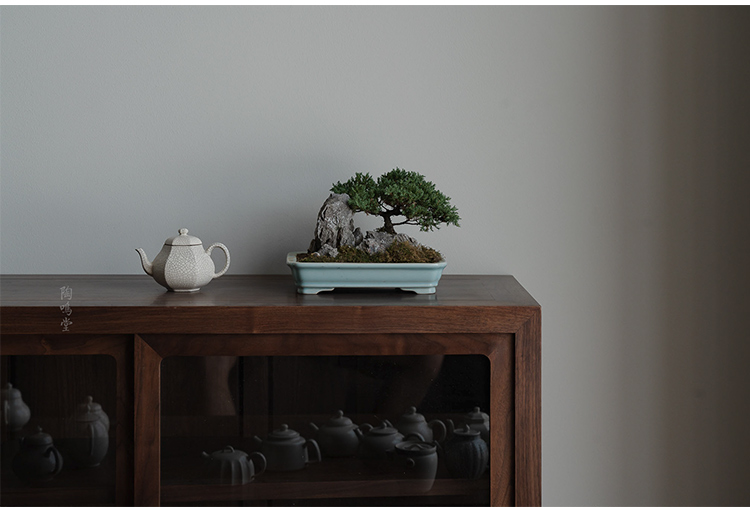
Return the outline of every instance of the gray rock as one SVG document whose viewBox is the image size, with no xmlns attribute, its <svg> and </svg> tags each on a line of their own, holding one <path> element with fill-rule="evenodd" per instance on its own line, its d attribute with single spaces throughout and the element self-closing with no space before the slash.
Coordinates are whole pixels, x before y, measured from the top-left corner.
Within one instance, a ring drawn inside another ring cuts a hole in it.
<svg viewBox="0 0 750 507">
<path fill-rule="evenodd" d="M 355 245 L 358 246 L 360 245 L 364 238 L 364 236 L 362 233 L 360 228 L 359 227 L 354 230 Z"/>
<path fill-rule="evenodd" d="M 319 250 L 315 254 L 322 256 L 329 256 L 334 258 L 338 256 L 338 249 L 333 247 L 328 244 L 323 244 Z"/>
<path fill-rule="evenodd" d="M 405 234 L 393 234 L 381 231 L 367 231 L 366 235 L 358 247 L 361 250 L 371 255 L 384 252 L 394 241 L 408 242 L 416 246 L 420 245 L 415 239 Z"/>
<path fill-rule="evenodd" d="M 324 203 L 318 214 L 314 238 L 310 244 L 309 253 L 319 251 L 325 245 L 337 250 L 341 245 L 356 246 L 356 240 L 353 216 L 354 212 L 348 205 L 349 196 L 345 194 L 338 194 L 332 193 Z"/>
</svg>

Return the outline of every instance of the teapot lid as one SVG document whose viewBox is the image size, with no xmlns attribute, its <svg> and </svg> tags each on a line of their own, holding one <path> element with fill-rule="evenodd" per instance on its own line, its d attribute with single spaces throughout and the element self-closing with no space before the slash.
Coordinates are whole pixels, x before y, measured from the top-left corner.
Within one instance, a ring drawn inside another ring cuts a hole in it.
<svg viewBox="0 0 750 507">
<path fill-rule="evenodd" d="M 475 407 L 472 411 L 465 415 L 465 419 L 473 423 L 477 422 L 482 423 L 489 420 L 488 414 L 481 412 L 480 407 Z"/>
<path fill-rule="evenodd" d="M 21 391 L 13 387 L 11 383 L 7 383 L 5 388 L 1 390 L 3 398 L 10 400 L 21 398 Z"/>
<path fill-rule="evenodd" d="M 182 228 L 178 230 L 179 235 L 167 239 L 164 244 L 166 245 L 179 246 L 189 246 L 202 245 L 202 241 L 198 238 L 194 236 L 188 235 L 188 229 Z"/>
<path fill-rule="evenodd" d="M 49 445 L 53 443 L 52 437 L 48 434 L 43 432 L 41 427 L 37 427 L 37 432 L 24 438 L 22 442 L 25 445 L 34 446 Z"/>
<path fill-rule="evenodd" d="M 78 404 L 75 415 L 75 420 L 81 422 L 92 422 L 100 419 L 102 413 L 101 404 L 93 402 L 92 396 L 87 396 L 85 403 Z"/>
<path fill-rule="evenodd" d="M 425 455 L 434 454 L 436 451 L 436 444 L 427 442 L 408 440 L 395 444 L 396 451 L 402 454 L 407 454 L 412 456 L 417 455 L 421 456 Z"/>
<path fill-rule="evenodd" d="M 401 416 L 401 421 L 411 423 L 420 423 L 425 421 L 424 415 L 417 413 L 416 407 L 412 406 Z"/>
<path fill-rule="evenodd" d="M 368 431 L 367 435 L 384 436 L 391 435 L 395 435 L 399 431 L 394 427 L 389 425 L 389 423 L 384 421 L 378 426 L 373 428 Z"/>
<path fill-rule="evenodd" d="M 349 418 L 344 416 L 343 411 L 338 410 L 335 416 L 329 420 L 326 424 L 326 426 L 335 427 L 348 427 L 353 426 L 353 421 Z"/>
<path fill-rule="evenodd" d="M 454 430 L 453 434 L 462 437 L 469 437 L 473 438 L 478 437 L 482 434 L 477 430 L 471 429 L 467 423 L 462 428 L 458 428 Z"/>
<path fill-rule="evenodd" d="M 282 424 L 280 428 L 275 430 L 269 434 L 269 439 L 276 440 L 287 440 L 294 439 L 299 437 L 299 433 L 289 428 L 287 424 Z"/>
<path fill-rule="evenodd" d="M 232 462 L 240 460 L 246 457 L 247 455 L 246 453 L 240 450 L 236 450 L 231 446 L 227 446 L 220 450 L 211 453 L 210 458 L 215 460 L 226 461 Z"/>
</svg>

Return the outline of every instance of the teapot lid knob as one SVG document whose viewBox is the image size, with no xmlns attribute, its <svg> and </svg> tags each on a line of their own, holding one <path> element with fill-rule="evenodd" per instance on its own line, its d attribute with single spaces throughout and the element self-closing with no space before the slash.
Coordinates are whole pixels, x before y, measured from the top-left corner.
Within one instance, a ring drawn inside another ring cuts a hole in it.
<svg viewBox="0 0 750 507">
<path fill-rule="evenodd" d="M 178 231 L 180 235 L 169 238 L 165 241 L 165 245 L 180 246 L 189 246 L 202 245 L 201 239 L 190 235 L 187 233 L 189 232 L 187 228 L 180 228 Z"/>
</svg>

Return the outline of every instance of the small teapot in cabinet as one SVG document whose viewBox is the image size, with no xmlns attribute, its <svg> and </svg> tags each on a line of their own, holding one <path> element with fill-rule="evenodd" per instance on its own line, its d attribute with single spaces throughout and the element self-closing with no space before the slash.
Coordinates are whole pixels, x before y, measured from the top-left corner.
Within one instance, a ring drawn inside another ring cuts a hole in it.
<svg viewBox="0 0 750 507">
<path fill-rule="evenodd" d="M 411 406 L 400 418 L 396 423 L 395 426 L 402 434 L 407 435 L 413 433 L 418 433 L 422 435 L 425 442 L 442 442 L 446 436 L 447 430 L 445 424 L 441 421 L 437 419 L 427 422 L 424 416 L 418 413 L 415 407 Z"/>
<path fill-rule="evenodd" d="M 173 292 L 195 292 L 215 278 L 222 276 L 227 270 L 230 264 L 230 254 L 226 246 L 221 243 L 214 243 L 204 251 L 201 240 L 196 237 L 188 235 L 188 229 L 183 228 L 178 231 L 180 235 L 166 239 L 162 249 L 152 263 L 148 259 L 142 247 L 135 250 L 140 254 L 143 270 L 158 283 Z M 217 247 L 224 251 L 226 258 L 225 266 L 218 272 L 214 272 L 215 266 L 210 256 L 211 252 Z"/>
<path fill-rule="evenodd" d="M 359 440 L 356 430 L 363 428 L 371 429 L 372 425 L 366 424 L 359 426 L 352 422 L 350 418 L 344 416 L 343 411 L 339 410 L 334 417 L 320 427 L 311 422 L 310 426 L 315 432 L 315 439 L 318 443 L 323 454 L 329 457 L 338 457 L 355 456 L 359 444 Z"/>
<path fill-rule="evenodd" d="M 258 452 L 254 452 L 250 455 L 240 450 L 236 450 L 231 446 L 227 446 L 223 449 L 209 454 L 203 451 L 202 456 L 208 464 L 211 476 L 211 480 L 220 484 L 239 485 L 245 484 L 253 480 L 255 476 L 259 475 L 265 471 L 267 463 L 264 455 Z"/>
<path fill-rule="evenodd" d="M 296 431 L 292 430 L 285 423 L 279 428 L 270 433 L 265 440 L 255 435 L 254 440 L 259 446 L 267 462 L 267 471 L 287 471 L 303 469 L 308 462 L 321 461 L 320 448 L 314 439 L 307 440 Z"/>
<path fill-rule="evenodd" d="M 463 427 L 455 429 L 451 437 L 444 443 L 443 452 L 445 463 L 450 475 L 455 478 L 476 479 L 482 475 L 489 465 L 489 447 L 481 437 L 480 431 L 472 429 L 467 424 Z"/>
<path fill-rule="evenodd" d="M 38 484 L 50 480 L 62 470 L 63 464 L 63 459 L 59 451 L 54 447 L 52 437 L 48 434 L 43 432 L 41 428 L 37 428 L 37 433 L 22 438 L 20 448 L 12 461 L 12 469 L 19 478 L 30 484 Z"/>
<path fill-rule="evenodd" d="M 380 425 L 370 429 L 365 433 L 358 429 L 355 430 L 360 442 L 358 456 L 366 460 L 384 460 L 388 458 L 388 453 L 392 451 L 398 443 L 404 441 L 406 437 L 395 428 L 389 421 L 385 420 Z M 424 442 L 424 438 L 421 434 L 415 433 L 406 436 Z"/>
<path fill-rule="evenodd" d="M 85 402 L 78 405 L 73 416 L 70 421 L 71 438 L 66 448 L 73 463 L 80 468 L 96 467 L 100 464 L 106 455 L 109 447 L 108 418 L 106 422 L 102 415 L 101 406 L 93 402 L 93 398 L 89 395 Z"/>
<path fill-rule="evenodd" d="M 489 415 L 481 411 L 480 407 L 474 407 L 472 411 L 464 415 L 463 419 L 459 426 L 468 425 L 470 429 L 478 431 L 482 439 L 489 446 L 490 442 L 489 431 Z M 455 426 L 452 420 L 448 418 L 448 433 L 451 434 L 456 430 Z"/>
<path fill-rule="evenodd" d="M 24 402 L 22 398 L 21 393 L 18 389 L 13 387 L 11 383 L 7 383 L 6 387 L 2 389 L 3 418 L 3 422 L 11 432 L 15 432 L 20 431 L 30 418 L 30 409 Z"/>
</svg>

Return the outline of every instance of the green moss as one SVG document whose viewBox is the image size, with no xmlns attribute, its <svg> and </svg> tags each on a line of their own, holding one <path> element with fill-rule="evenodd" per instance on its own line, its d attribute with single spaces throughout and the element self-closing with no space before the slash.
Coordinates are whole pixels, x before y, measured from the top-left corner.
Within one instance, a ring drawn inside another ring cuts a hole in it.
<svg viewBox="0 0 750 507">
<path fill-rule="evenodd" d="M 421 245 L 415 246 L 408 242 L 394 242 L 382 253 L 372 255 L 352 247 L 346 246 L 342 246 L 339 250 L 339 255 L 335 258 L 328 256 L 315 256 L 307 253 L 297 254 L 297 262 L 335 262 L 358 263 L 435 263 L 443 260 L 442 255 L 437 251 L 431 248 Z"/>
</svg>

